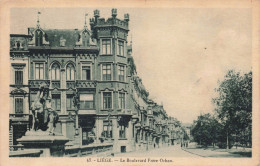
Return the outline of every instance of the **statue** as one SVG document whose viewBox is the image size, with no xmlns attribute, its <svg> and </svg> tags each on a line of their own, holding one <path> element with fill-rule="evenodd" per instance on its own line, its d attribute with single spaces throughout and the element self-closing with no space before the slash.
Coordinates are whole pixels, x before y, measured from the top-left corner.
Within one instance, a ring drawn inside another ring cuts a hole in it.
<svg viewBox="0 0 260 166">
<path fill-rule="evenodd" d="M 33 123 L 31 124 L 33 124 L 32 128 L 36 131 L 40 129 L 43 131 L 44 131 L 48 130 L 50 135 L 54 135 L 54 131 L 59 118 L 58 114 L 57 113 L 51 106 L 51 99 L 49 96 L 49 87 L 44 83 L 42 83 L 39 88 L 39 90 L 34 101 L 32 105 Z"/>
</svg>

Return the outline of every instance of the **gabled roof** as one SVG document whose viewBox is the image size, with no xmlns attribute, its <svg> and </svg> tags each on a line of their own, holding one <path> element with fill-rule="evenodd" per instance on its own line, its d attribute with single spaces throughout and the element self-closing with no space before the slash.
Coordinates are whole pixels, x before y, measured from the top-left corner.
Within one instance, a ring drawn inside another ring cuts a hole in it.
<svg viewBox="0 0 260 166">
<path fill-rule="evenodd" d="M 86 42 L 88 46 L 89 45 L 90 45 L 89 41 L 91 37 L 91 32 L 87 29 L 85 28 L 81 30 L 75 29 L 52 29 L 32 28 L 28 28 L 28 34 L 34 36 L 35 31 L 39 30 L 43 32 L 44 34 L 45 40 L 49 43 L 48 46 L 53 47 L 60 47 L 61 45 L 61 41 L 64 41 L 65 45 L 62 47 L 75 47 L 80 40 L 80 39 L 84 37 L 84 42 Z"/>
<path fill-rule="evenodd" d="M 61 39 L 65 39 L 66 40 L 65 45 L 67 47 L 74 47 L 76 43 L 79 39 L 80 33 L 80 31 L 76 29 L 74 30 L 62 29 L 56 30 L 58 29 L 46 29 L 48 30 L 44 30 L 47 36 L 47 38 L 46 40 L 50 42 L 50 46 L 53 47 L 59 47 L 60 45 L 60 41 Z"/>
</svg>

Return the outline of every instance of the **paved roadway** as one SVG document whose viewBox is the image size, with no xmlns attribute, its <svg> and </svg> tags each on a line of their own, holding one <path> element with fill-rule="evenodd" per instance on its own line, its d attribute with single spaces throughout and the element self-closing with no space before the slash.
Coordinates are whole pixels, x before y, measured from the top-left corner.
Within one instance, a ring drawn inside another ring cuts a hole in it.
<svg viewBox="0 0 260 166">
<path fill-rule="evenodd" d="M 200 157 L 200 156 L 193 154 L 192 154 L 181 149 L 180 145 L 174 145 L 176 146 L 172 146 L 166 147 L 158 148 L 147 151 L 138 151 L 126 153 L 123 153 L 115 154 L 115 157 Z"/>
</svg>

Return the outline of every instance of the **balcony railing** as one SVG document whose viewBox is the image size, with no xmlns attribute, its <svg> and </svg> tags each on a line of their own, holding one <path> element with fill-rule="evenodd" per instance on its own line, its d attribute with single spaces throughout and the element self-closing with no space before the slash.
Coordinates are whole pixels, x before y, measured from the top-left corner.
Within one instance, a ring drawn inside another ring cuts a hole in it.
<svg viewBox="0 0 260 166">
<path fill-rule="evenodd" d="M 67 81 L 66 84 L 66 88 L 69 89 L 74 89 L 76 86 L 76 82 L 74 81 Z"/>
<path fill-rule="evenodd" d="M 152 110 L 148 110 L 147 113 L 148 117 L 153 117 L 153 111 Z"/>
<path fill-rule="evenodd" d="M 132 114 L 132 110 L 130 109 L 119 109 L 118 112 L 119 115 L 127 115 L 131 116 Z"/>
<path fill-rule="evenodd" d="M 29 119 L 29 114 L 9 114 L 9 118 L 14 120 L 15 119 L 21 121 L 28 121 Z"/>
<path fill-rule="evenodd" d="M 79 88 L 96 88 L 97 83 L 95 82 L 97 81 L 93 81 L 81 80 L 76 80 L 76 87 Z"/>
<path fill-rule="evenodd" d="M 162 120 L 162 126 L 166 126 L 167 125 L 167 121 L 166 120 Z"/>
<path fill-rule="evenodd" d="M 51 88 L 54 89 L 59 89 L 60 87 L 60 81 L 59 80 L 55 81 L 57 80 L 53 81 L 51 81 Z"/>
<path fill-rule="evenodd" d="M 50 85 L 50 80 L 29 80 L 29 84 L 30 88 L 39 88 L 40 84 L 44 83 L 48 85 Z"/>
</svg>

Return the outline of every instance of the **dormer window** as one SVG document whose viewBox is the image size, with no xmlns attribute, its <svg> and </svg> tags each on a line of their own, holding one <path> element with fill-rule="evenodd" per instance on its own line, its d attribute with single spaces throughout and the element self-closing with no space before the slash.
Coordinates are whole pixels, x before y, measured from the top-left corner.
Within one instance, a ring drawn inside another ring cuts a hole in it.
<svg viewBox="0 0 260 166">
<path fill-rule="evenodd" d="M 60 40 L 60 45 L 61 47 L 65 47 L 66 39 L 65 40 L 62 36 Z"/>
<path fill-rule="evenodd" d="M 41 30 L 37 30 L 36 32 L 35 30 L 35 46 L 42 46 L 43 42 L 43 32 Z"/>
</svg>

